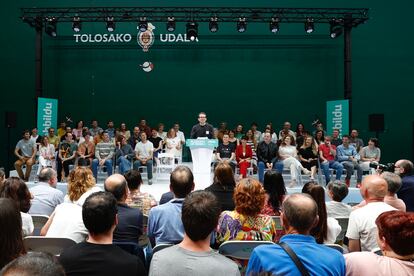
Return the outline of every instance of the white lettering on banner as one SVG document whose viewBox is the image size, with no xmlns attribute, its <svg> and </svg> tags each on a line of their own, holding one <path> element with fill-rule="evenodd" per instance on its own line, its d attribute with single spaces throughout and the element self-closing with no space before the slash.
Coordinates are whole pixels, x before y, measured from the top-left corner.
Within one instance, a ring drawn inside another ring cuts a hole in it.
<svg viewBox="0 0 414 276">
<path fill-rule="evenodd" d="M 52 103 L 46 103 L 45 106 L 46 107 L 42 110 L 44 111 L 43 118 L 43 122 L 42 127 L 43 125 L 42 133 L 44 134 L 48 133 L 48 129 L 50 128 L 52 124 L 51 119 L 52 121 Z"/>
<path fill-rule="evenodd" d="M 75 40 L 76 43 L 83 42 L 81 43 L 86 43 L 86 42 L 90 43 L 111 42 L 117 42 L 126 43 L 131 42 L 132 38 L 131 34 L 94 34 L 96 35 L 88 34 L 74 34 Z"/>
<path fill-rule="evenodd" d="M 335 129 L 339 129 L 341 133 L 342 131 L 342 105 L 335 105 L 335 108 L 333 112 L 332 110 L 333 119 L 332 117 L 333 127 Z"/>
</svg>

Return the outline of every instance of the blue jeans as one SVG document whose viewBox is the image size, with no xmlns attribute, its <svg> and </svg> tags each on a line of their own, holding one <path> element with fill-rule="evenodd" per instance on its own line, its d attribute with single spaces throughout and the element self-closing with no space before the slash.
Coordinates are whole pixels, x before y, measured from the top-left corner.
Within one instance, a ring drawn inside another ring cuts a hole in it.
<svg viewBox="0 0 414 276">
<path fill-rule="evenodd" d="M 343 165 L 340 163 L 334 160 L 332 160 L 328 162 L 324 162 L 320 164 L 322 170 L 325 176 L 326 183 L 329 183 L 330 181 L 330 173 L 329 168 L 336 170 L 336 180 L 340 180 L 342 175 L 343 169 Z"/>
<path fill-rule="evenodd" d="M 147 170 L 148 180 L 152 179 L 153 176 L 152 175 L 153 162 L 152 160 L 148 160 L 144 165 L 138 160 L 136 160 L 133 165 L 134 169 L 138 170 L 138 168 L 142 166 L 146 166 L 147 168 Z"/>
<path fill-rule="evenodd" d="M 264 181 L 264 173 L 265 167 L 266 167 L 264 162 L 260 161 L 258 163 L 258 177 L 260 182 L 263 183 Z M 275 161 L 272 168 L 276 170 L 277 172 L 282 173 L 283 171 L 283 162 L 281 161 Z"/>
<path fill-rule="evenodd" d="M 92 162 L 92 171 L 95 178 L 97 181 L 97 173 L 99 164 L 99 160 L 98 159 L 94 159 Z M 105 161 L 103 165 L 106 167 L 107 173 L 109 177 L 112 173 L 112 161 L 113 160 L 109 159 Z"/>
<path fill-rule="evenodd" d="M 129 161 L 126 157 L 122 156 L 120 156 L 117 160 L 117 165 L 119 166 L 119 170 L 120 174 L 124 174 L 127 171 L 131 169 L 131 161 Z"/>
<path fill-rule="evenodd" d="M 341 163 L 346 170 L 346 179 L 349 180 L 354 173 L 355 168 L 357 171 L 357 183 L 361 183 L 363 171 L 361 167 L 358 163 L 354 163 L 351 161 L 345 161 Z"/>
</svg>

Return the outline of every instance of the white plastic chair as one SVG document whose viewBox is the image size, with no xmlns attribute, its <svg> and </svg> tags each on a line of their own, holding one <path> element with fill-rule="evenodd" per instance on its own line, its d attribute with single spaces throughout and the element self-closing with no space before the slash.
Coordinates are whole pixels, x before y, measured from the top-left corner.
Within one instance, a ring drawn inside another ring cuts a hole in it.
<svg viewBox="0 0 414 276">
<path fill-rule="evenodd" d="M 175 167 L 175 158 L 173 154 L 167 153 L 159 153 L 157 158 L 156 160 L 157 164 L 156 171 L 156 179 L 159 180 L 161 175 L 165 175 L 167 176 L 161 179 L 168 179 L 170 174 L 174 169 Z"/>
<path fill-rule="evenodd" d="M 342 218 L 335 218 L 338 222 L 342 229 L 339 235 L 337 236 L 336 243 L 343 242 L 348 226 L 349 219 L 348 217 L 344 217 Z"/>
<path fill-rule="evenodd" d="M 227 241 L 220 245 L 219 249 L 219 253 L 225 256 L 242 260 L 248 260 L 254 248 L 261 245 L 269 244 L 273 244 L 273 242 L 269 241 Z"/>
</svg>

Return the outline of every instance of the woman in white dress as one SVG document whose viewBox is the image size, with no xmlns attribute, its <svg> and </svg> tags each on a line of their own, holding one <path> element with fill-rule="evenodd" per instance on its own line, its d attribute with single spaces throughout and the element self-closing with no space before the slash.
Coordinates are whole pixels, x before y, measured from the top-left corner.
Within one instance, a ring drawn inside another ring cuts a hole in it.
<svg viewBox="0 0 414 276">
<path fill-rule="evenodd" d="M 56 165 L 55 158 L 55 149 L 53 144 L 49 144 L 49 141 L 47 136 L 43 136 L 41 142 L 39 150 L 39 160 L 38 158 L 39 164 L 37 172 L 38 176 L 41 170 L 42 169 L 48 167 L 55 169 L 55 163 Z"/>
<path fill-rule="evenodd" d="M 181 159 L 182 149 L 181 141 L 179 137 L 178 137 L 174 128 L 171 128 L 168 132 L 165 141 L 165 152 L 168 153 L 173 154 L 175 158 Z"/>
</svg>

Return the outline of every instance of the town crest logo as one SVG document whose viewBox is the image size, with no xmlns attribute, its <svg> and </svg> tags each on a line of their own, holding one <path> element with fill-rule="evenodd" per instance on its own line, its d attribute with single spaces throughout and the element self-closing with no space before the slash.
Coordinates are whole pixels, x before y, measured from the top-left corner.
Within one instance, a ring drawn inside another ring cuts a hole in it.
<svg viewBox="0 0 414 276">
<path fill-rule="evenodd" d="M 155 28 L 155 26 L 150 23 L 148 23 L 148 25 L 147 30 L 143 32 L 139 31 L 137 37 L 137 41 L 138 43 L 142 48 L 144 52 L 148 52 L 149 48 L 153 45 L 155 38 L 153 31 Z"/>
</svg>

